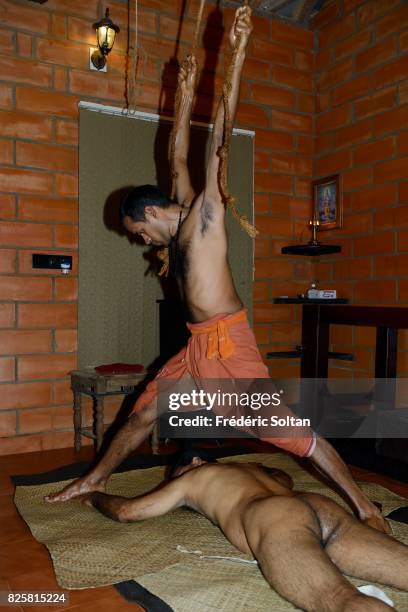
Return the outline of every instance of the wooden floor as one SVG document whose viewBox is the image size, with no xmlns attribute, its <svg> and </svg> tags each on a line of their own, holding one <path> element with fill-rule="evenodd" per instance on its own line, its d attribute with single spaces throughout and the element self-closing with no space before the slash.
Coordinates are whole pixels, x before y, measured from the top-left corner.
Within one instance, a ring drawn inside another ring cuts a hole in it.
<svg viewBox="0 0 408 612">
<path fill-rule="evenodd" d="M 69 449 L 6 456 L 0 457 L 0 591 L 37 591 L 46 592 L 61 591 L 56 582 L 51 560 L 46 548 L 34 539 L 25 523 L 18 514 L 13 502 L 14 488 L 9 477 L 17 474 L 38 473 L 71 463 L 92 459 L 92 449 L 88 446 L 79 453 Z M 113 586 L 100 588 L 69 591 L 70 604 L 40 608 L 46 610 L 72 610 L 84 612 L 110 612 L 125 611 L 140 612 L 142 608 L 134 604 L 127 603 L 116 591 Z M 384 477 L 375 475 L 360 469 L 352 468 L 353 475 L 358 479 L 377 482 L 399 494 L 408 496 L 408 486 Z M 13 610 L 39 610 L 38 606 L 8 607 L 0 607 L 0 609 L 9 612 Z"/>
</svg>

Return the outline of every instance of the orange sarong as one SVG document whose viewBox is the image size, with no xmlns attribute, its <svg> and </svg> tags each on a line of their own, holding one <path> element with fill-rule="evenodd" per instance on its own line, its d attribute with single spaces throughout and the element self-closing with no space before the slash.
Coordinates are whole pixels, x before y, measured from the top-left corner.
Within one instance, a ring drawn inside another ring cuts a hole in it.
<svg viewBox="0 0 408 612">
<path fill-rule="evenodd" d="M 157 380 L 161 379 L 178 381 L 189 376 L 199 385 L 199 381 L 205 379 L 265 379 L 270 378 L 268 369 L 263 362 L 252 330 L 247 320 L 246 311 L 243 309 L 233 314 L 219 314 L 206 321 L 199 323 L 186 323 L 191 335 L 185 347 L 168 361 L 158 373 L 155 379 L 148 384 L 145 391 L 138 399 L 134 407 L 134 412 L 138 412 L 154 401 L 157 396 Z M 309 456 L 313 453 L 316 443 L 316 436 L 310 428 L 303 427 L 301 436 L 281 438 L 261 438 L 261 440 L 271 443 L 298 456 Z M 287 414 L 293 416 L 288 407 Z"/>
</svg>

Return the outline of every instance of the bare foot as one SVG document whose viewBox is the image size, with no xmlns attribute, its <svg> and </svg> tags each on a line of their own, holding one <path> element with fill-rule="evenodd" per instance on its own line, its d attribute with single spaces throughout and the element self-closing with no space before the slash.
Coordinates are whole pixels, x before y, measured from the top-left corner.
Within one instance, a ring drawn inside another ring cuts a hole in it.
<svg viewBox="0 0 408 612">
<path fill-rule="evenodd" d="M 106 485 L 105 481 L 93 481 L 88 477 L 83 477 L 76 480 L 65 487 L 61 491 L 45 496 L 44 500 L 49 503 L 65 502 L 77 497 L 97 491 L 105 493 Z"/>
</svg>

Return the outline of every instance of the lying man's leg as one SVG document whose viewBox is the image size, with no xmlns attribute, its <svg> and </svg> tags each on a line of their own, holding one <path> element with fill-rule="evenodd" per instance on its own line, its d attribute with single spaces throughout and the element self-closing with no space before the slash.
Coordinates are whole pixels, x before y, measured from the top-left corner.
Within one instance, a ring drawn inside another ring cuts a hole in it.
<svg viewBox="0 0 408 612">
<path fill-rule="evenodd" d="M 391 609 L 387 605 L 373 598 L 361 594 L 340 572 L 336 565 L 340 558 L 339 568 L 350 573 L 350 567 L 347 561 L 348 550 L 354 563 L 354 576 L 370 580 L 382 580 L 393 586 L 402 587 L 401 580 L 393 580 L 391 575 L 402 571 L 403 554 L 397 554 L 385 576 L 377 571 L 380 564 L 389 562 L 390 555 L 383 552 L 384 540 L 395 552 L 402 546 L 384 534 L 378 533 L 366 526 L 360 524 L 361 530 L 356 530 L 353 538 L 347 540 L 347 551 L 341 544 L 341 538 L 336 540 L 335 554 L 331 555 L 329 550 L 325 550 L 319 513 L 304 498 L 310 496 L 300 496 L 295 498 L 276 497 L 258 500 L 249 504 L 243 516 L 245 531 L 248 543 L 265 577 L 274 589 L 285 598 L 301 609 L 316 612 L 380 612 Z M 340 524 L 347 524 L 349 520 L 354 525 L 358 524 L 356 520 L 341 509 L 338 505 L 331 502 L 338 512 L 332 508 L 332 522 L 325 529 L 326 542 L 333 535 Z M 380 541 L 364 550 L 366 538 L 375 533 Z M 357 565 L 354 560 L 361 550 L 361 559 Z M 374 557 L 374 568 L 369 570 Z M 407 574 L 408 566 L 403 571 Z M 325 500 L 322 496 L 314 496 Z"/>
<path fill-rule="evenodd" d="M 157 417 L 157 400 L 154 400 L 152 404 L 142 410 L 131 415 L 127 422 L 121 428 L 113 439 L 105 454 L 93 469 L 89 473 L 73 482 L 57 493 L 48 495 L 45 499 L 49 503 L 67 501 L 74 497 L 95 491 L 105 491 L 106 482 L 116 467 L 147 438 L 153 429 L 155 421 Z"/>
</svg>

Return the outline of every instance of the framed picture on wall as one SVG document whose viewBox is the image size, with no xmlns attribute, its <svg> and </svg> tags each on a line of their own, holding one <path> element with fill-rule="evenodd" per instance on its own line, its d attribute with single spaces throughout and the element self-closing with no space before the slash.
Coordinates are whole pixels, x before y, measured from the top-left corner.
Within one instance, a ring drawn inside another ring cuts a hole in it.
<svg viewBox="0 0 408 612">
<path fill-rule="evenodd" d="M 340 175 L 333 175 L 316 180 L 312 183 L 313 189 L 313 216 L 312 218 L 319 221 L 319 231 L 326 230 L 330 230 L 342 227 L 342 219 L 343 215 L 342 204 L 342 198 L 341 179 Z"/>
</svg>

